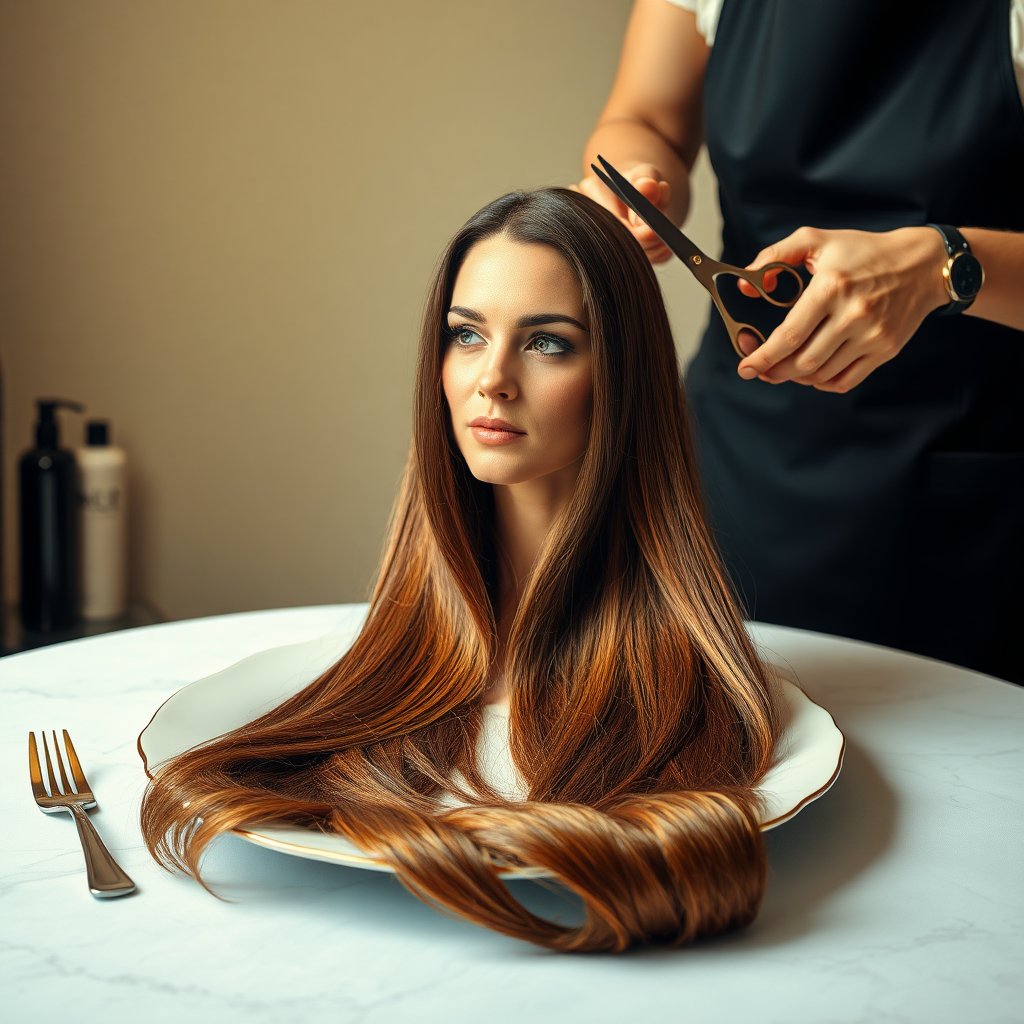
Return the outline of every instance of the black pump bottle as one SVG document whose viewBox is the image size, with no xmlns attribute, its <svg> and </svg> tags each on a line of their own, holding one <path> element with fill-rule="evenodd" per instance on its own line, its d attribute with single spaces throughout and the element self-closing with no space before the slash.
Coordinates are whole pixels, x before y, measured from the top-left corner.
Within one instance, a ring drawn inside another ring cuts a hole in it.
<svg viewBox="0 0 1024 1024">
<path fill-rule="evenodd" d="M 39 399 L 35 446 L 21 457 L 19 471 L 20 497 L 20 521 L 21 617 L 25 630 L 47 632 L 68 627 L 77 620 L 78 574 L 78 528 L 79 510 L 76 460 L 72 452 L 59 447 L 59 433 L 55 413 L 58 407 L 84 411 L 78 403 L 56 399 Z"/>
</svg>

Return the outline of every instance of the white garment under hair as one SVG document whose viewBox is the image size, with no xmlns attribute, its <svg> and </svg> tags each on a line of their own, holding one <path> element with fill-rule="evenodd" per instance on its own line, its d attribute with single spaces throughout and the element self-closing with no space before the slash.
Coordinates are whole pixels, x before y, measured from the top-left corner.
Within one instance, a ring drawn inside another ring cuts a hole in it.
<svg viewBox="0 0 1024 1024">
<path fill-rule="evenodd" d="M 695 13 L 697 30 L 709 46 L 713 45 L 724 0 L 666 0 L 674 5 Z M 1010 38 L 1011 54 L 1018 90 L 1024 104 L 1024 0 L 1012 0 L 1010 7 Z"/>
</svg>

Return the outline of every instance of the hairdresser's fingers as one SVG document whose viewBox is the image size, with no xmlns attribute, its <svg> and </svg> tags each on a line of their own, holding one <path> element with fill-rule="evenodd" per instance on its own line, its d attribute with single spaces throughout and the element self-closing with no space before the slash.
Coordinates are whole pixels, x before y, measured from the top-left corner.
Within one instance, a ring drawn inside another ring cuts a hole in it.
<svg viewBox="0 0 1024 1024">
<path fill-rule="evenodd" d="M 671 257 L 671 252 L 656 233 L 636 214 L 630 210 L 627 215 L 630 228 L 643 247 L 651 263 L 663 262 Z M 632 182 L 639 192 L 654 205 L 663 211 L 667 208 L 672 190 L 669 183 L 650 176 L 641 176 Z"/>
<path fill-rule="evenodd" d="M 802 227 L 774 244 L 762 249 L 745 269 L 755 270 L 770 262 L 783 262 L 797 267 L 805 265 L 814 273 L 814 264 L 820 252 L 825 237 L 822 231 L 808 227 Z M 764 275 L 763 284 L 766 292 L 772 292 L 776 285 L 779 271 L 769 271 Z M 757 289 L 745 281 L 739 279 L 738 286 L 741 293 L 749 297 L 759 296 Z"/>
<path fill-rule="evenodd" d="M 761 343 L 759 337 L 748 331 L 740 331 L 737 339 L 737 343 L 741 351 L 746 355 L 750 355 Z"/>
<path fill-rule="evenodd" d="M 649 200 L 661 209 L 666 209 L 671 193 L 669 183 L 665 181 L 661 171 L 652 164 L 637 164 L 623 172 L 623 176 Z M 638 223 L 638 219 L 608 186 L 593 173 L 583 177 L 576 189 L 598 202 L 630 227 Z"/>
<path fill-rule="evenodd" d="M 578 185 L 569 185 L 570 188 L 583 194 L 594 200 L 607 209 L 622 221 L 628 224 L 627 217 L 628 209 L 622 201 L 602 182 L 594 175 L 588 175 L 581 180 Z"/>
<path fill-rule="evenodd" d="M 772 381 L 799 380 L 814 384 L 830 380 L 852 363 L 866 353 L 865 334 L 863 321 L 852 314 L 850 310 L 831 309 L 807 340 L 791 355 L 780 360 L 763 372 L 763 376 Z"/>
<path fill-rule="evenodd" d="M 577 186 L 569 186 L 595 200 L 619 218 L 635 237 L 652 263 L 659 263 L 668 260 L 672 254 L 659 237 L 618 198 L 595 174 L 584 176 Z M 654 164 L 637 164 L 622 172 L 625 178 L 651 202 L 663 211 L 667 209 L 671 196 L 671 186 L 664 178 L 661 171 Z"/>
<path fill-rule="evenodd" d="M 828 318 L 832 297 L 827 286 L 816 278 L 812 278 L 811 282 L 781 323 L 768 337 L 765 342 L 740 362 L 737 371 L 742 378 L 751 379 L 756 376 L 771 375 L 772 367 L 797 352 L 823 324 Z"/>
<path fill-rule="evenodd" d="M 816 371 L 794 379 L 802 383 L 808 383 L 814 386 L 827 383 L 838 377 L 852 365 L 870 355 L 865 349 L 866 347 L 860 339 L 851 339 L 842 344 Z M 772 375 L 773 377 L 777 368 L 773 368 Z"/>
<path fill-rule="evenodd" d="M 818 390 L 839 393 L 845 393 L 863 381 L 881 363 L 873 354 L 860 357 L 842 372 L 832 379 L 819 384 L 812 385 Z"/>
<path fill-rule="evenodd" d="M 632 166 L 623 176 L 650 201 L 663 210 L 667 205 L 670 191 L 668 183 L 658 167 L 649 163 L 643 163 Z"/>
<path fill-rule="evenodd" d="M 654 177 L 645 175 L 632 182 L 635 188 L 650 202 L 659 209 L 663 211 L 667 208 L 671 193 L 671 188 L 669 183 Z M 646 223 L 631 209 L 628 213 L 629 222 L 633 225 L 642 225 Z"/>
<path fill-rule="evenodd" d="M 578 185 L 569 185 L 571 189 L 586 195 L 613 213 L 634 236 L 642 247 L 649 260 L 653 263 L 663 262 L 671 256 L 671 252 L 654 232 L 644 222 L 635 222 L 635 215 L 595 176 L 590 176 L 581 180 Z"/>
<path fill-rule="evenodd" d="M 660 264 L 670 259 L 672 255 L 671 250 L 661 242 L 661 240 L 655 236 L 654 240 L 647 244 L 641 241 L 645 254 L 651 263 Z"/>
<path fill-rule="evenodd" d="M 670 258 L 672 254 L 668 248 L 655 233 L 644 225 L 630 229 L 652 263 L 660 263 Z"/>
</svg>

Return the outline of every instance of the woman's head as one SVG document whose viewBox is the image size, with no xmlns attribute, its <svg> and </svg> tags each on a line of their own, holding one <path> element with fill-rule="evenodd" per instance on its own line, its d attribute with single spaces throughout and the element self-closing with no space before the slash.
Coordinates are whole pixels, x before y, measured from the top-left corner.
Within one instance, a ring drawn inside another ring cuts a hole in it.
<svg viewBox="0 0 1024 1024">
<path fill-rule="evenodd" d="M 671 338 L 653 271 L 621 226 L 598 205 L 569 190 L 552 189 L 503 196 L 474 216 L 449 244 L 435 280 L 422 340 L 420 385 L 421 411 L 437 410 L 437 392 L 431 393 L 438 367 L 451 421 L 452 438 L 477 480 L 502 484 L 552 476 L 553 486 L 576 481 L 592 431 L 598 451 L 606 454 L 611 437 L 621 442 L 632 426 L 633 397 L 639 390 L 658 401 L 658 379 L 674 383 L 676 372 Z"/>
<path fill-rule="evenodd" d="M 561 949 L 615 949 L 654 938 L 676 942 L 751 920 L 763 891 L 765 867 L 751 788 L 770 766 L 778 726 L 765 670 L 747 637 L 703 518 L 672 340 L 657 282 L 639 246 L 612 216 L 584 196 L 557 189 L 503 196 L 471 219 L 449 244 L 430 290 L 420 345 L 413 446 L 366 625 L 348 653 L 313 685 L 254 723 L 175 760 L 157 775 L 144 803 L 144 832 L 157 857 L 197 874 L 199 853 L 213 835 L 247 822 L 284 819 L 329 827 L 375 852 L 412 890 L 490 927 Z M 529 789 L 529 802 L 512 805 L 488 789 L 474 764 L 480 704 L 498 653 L 493 484 L 571 476 L 572 490 L 520 598 L 505 650 L 511 756 Z M 542 864 L 585 899 L 589 920 L 577 930 L 538 920 L 516 904 L 497 875 L 507 863 Z M 544 442 L 487 446 L 471 434 L 476 416 L 506 419 Z M 444 811 L 436 799 L 461 776 L 470 810 Z M 535 340 L 557 335 L 573 342 L 578 359 L 542 353 Z M 562 319 L 524 324 L 533 315 Z"/>
</svg>

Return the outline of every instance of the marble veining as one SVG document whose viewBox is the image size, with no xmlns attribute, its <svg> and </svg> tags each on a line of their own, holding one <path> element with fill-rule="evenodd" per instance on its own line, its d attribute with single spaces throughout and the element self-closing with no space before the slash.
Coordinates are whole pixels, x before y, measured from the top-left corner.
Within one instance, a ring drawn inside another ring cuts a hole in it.
<svg viewBox="0 0 1024 1024">
<path fill-rule="evenodd" d="M 604 1021 L 641 1020 L 797 1022 L 1019 1022 L 1024 1016 L 1024 889 L 1020 868 L 1024 830 L 1024 690 L 962 669 L 850 641 L 766 625 L 752 626 L 757 641 L 787 662 L 813 698 L 831 711 L 848 737 L 847 765 L 831 793 L 767 836 L 772 875 L 761 918 L 747 931 L 680 950 L 645 950 L 619 957 L 554 955 L 444 916 L 410 896 L 392 876 L 294 858 L 228 837 L 216 844 L 207 861 L 209 878 L 228 903 L 156 867 L 142 846 L 136 818 L 145 780 L 134 741 L 161 702 L 177 689 L 257 651 L 342 630 L 359 622 L 364 606 L 331 606 L 245 614 L 161 625 L 69 643 L 0 660 L 0 800 L 5 812 L 0 861 L 0 1008 L 4 1022 L 42 1021 L 260 1024 L 502 1021 Z M 69 727 L 100 803 L 93 822 L 140 889 L 134 897 L 102 902 L 89 897 L 72 819 L 42 815 L 31 800 L 25 761 L 28 730 Z M 578 908 L 533 882 L 515 881 L 513 891 L 537 912 L 571 921 Z"/>
</svg>

